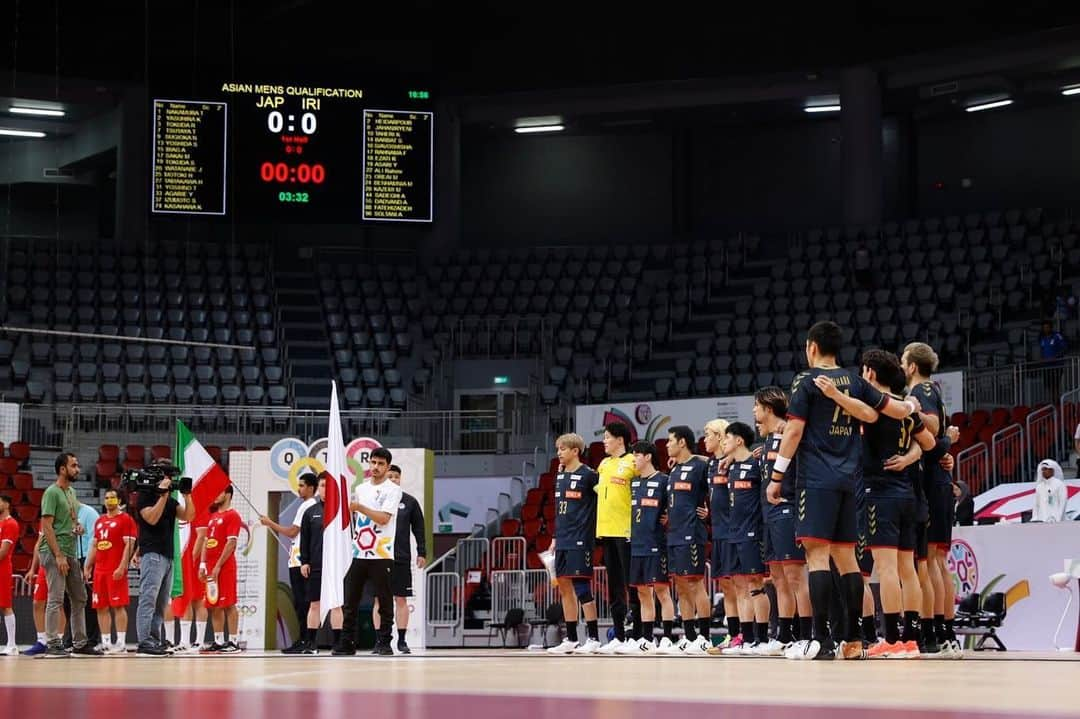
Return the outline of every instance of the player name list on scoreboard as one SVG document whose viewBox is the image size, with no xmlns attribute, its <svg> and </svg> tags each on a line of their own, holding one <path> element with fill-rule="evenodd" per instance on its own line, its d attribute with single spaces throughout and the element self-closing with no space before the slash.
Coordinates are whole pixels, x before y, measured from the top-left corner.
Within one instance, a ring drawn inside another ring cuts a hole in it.
<svg viewBox="0 0 1080 719">
<path fill-rule="evenodd" d="M 363 219 L 370 220 L 427 222 L 432 220 L 432 174 L 433 116 L 432 112 L 404 111 L 364 110 L 364 176 Z"/>
<path fill-rule="evenodd" d="M 226 211 L 226 158 L 227 104 L 220 102 L 154 100 L 152 188 L 152 211 L 158 213 L 224 215 Z"/>
</svg>

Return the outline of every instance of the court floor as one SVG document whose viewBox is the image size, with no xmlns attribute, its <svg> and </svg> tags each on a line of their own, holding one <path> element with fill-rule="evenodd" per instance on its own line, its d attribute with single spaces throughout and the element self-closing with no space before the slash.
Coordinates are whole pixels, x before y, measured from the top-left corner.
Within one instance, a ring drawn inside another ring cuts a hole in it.
<svg viewBox="0 0 1080 719">
<path fill-rule="evenodd" d="M 1080 681 L 1080 656 L 1075 654 L 979 653 L 958 661 L 916 661 L 800 662 L 761 658 L 558 657 L 523 651 L 436 650 L 407 657 L 287 657 L 269 652 L 217 657 L 58 659 L 0 658 L 0 716 L 16 718 L 74 716 L 98 719 L 138 716 L 172 719 L 288 716 L 322 719 L 347 715 L 487 719 L 512 716 L 522 719 L 580 719 L 702 716 L 702 711 L 721 709 L 734 719 L 782 719 L 797 705 L 800 719 L 857 719 L 868 709 L 887 719 L 916 716 L 935 719 L 1080 715 L 1075 689 Z"/>
</svg>

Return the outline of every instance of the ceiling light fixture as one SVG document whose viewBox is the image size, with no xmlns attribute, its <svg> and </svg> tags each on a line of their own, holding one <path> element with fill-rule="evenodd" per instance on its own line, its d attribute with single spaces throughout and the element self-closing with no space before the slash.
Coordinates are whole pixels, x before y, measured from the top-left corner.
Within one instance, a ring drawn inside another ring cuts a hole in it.
<svg viewBox="0 0 1080 719">
<path fill-rule="evenodd" d="M 17 114 L 54 117 L 62 117 L 66 115 L 65 111 L 57 109 L 30 107 L 13 106 L 9 108 L 9 112 L 13 114 Z"/>
<path fill-rule="evenodd" d="M 514 128 L 514 132 L 520 134 L 547 133 L 563 131 L 566 128 L 561 124 L 554 125 L 542 125 L 519 127 Z"/>
<path fill-rule="evenodd" d="M 975 112 L 1007 106 L 1013 104 L 1013 99 L 1004 99 L 996 101 L 983 103 L 967 106 L 965 109 L 966 112 Z"/>
<path fill-rule="evenodd" d="M 19 137 L 36 138 L 43 138 L 47 135 L 43 132 L 37 131 L 22 130 L 6 128 L 0 128 L 0 135 L 5 136 Z"/>
<path fill-rule="evenodd" d="M 816 106 L 807 106 L 803 108 L 805 113 L 824 113 L 841 111 L 841 105 L 820 105 Z"/>
</svg>

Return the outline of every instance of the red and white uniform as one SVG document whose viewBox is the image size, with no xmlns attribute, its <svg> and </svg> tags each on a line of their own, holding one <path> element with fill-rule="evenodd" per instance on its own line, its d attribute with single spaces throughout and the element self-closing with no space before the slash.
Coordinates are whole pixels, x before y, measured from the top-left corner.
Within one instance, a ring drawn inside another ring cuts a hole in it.
<svg viewBox="0 0 1080 719">
<path fill-rule="evenodd" d="M 238 512 L 234 508 L 212 515 L 209 521 L 206 545 L 206 570 L 208 578 L 224 551 L 228 540 L 238 541 L 243 521 Z M 216 603 L 206 602 L 215 607 L 229 607 L 237 604 L 237 565 L 234 551 L 222 565 L 217 581 L 218 589 L 218 599 Z"/>
<path fill-rule="evenodd" d="M 183 549 L 181 560 L 183 576 L 183 595 L 172 598 L 172 610 L 175 617 L 184 617 L 191 602 L 205 600 L 205 585 L 198 578 L 198 558 L 194 556 L 194 549 L 199 529 L 208 527 L 208 521 L 212 515 L 201 513 L 190 523 L 182 522 L 180 526 L 180 536 Z"/>
<path fill-rule="evenodd" d="M 119 568 L 124 557 L 127 541 L 134 541 L 137 535 L 137 531 L 134 520 L 126 513 L 121 513 L 114 517 L 103 515 L 98 518 L 93 529 L 93 540 L 96 550 L 94 568 L 92 603 L 93 608 L 100 609 L 111 607 L 126 608 L 130 602 L 127 572 L 118 579 L 113 578 L 115 571 Z"/>
<path fill-rule="evenodd" d="M 0 563 L 0 608 L 13 608 L 13 565 L 12 560 L 18 540 L 20 530 L 17 522 L 12 516 L 0 521 L 0 547 L 7 546 L 7 556 Z"/>
</svg>

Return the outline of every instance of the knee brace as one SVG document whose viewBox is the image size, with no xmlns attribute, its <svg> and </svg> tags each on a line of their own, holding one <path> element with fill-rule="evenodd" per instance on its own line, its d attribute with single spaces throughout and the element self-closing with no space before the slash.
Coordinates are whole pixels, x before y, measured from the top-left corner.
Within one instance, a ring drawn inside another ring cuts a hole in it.
<svg viewBox="0 0 1080 719">
<path fill-rule="evenodd" d="M 574 590 L 579 602 L 585 604 L 592 602 L 594 599 L 591 593 L 591 582 L 586 579 L 574 579 L 573 584 Z"/>
</svg>

